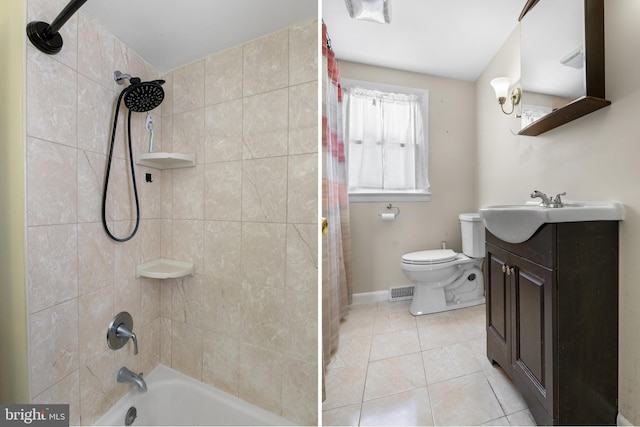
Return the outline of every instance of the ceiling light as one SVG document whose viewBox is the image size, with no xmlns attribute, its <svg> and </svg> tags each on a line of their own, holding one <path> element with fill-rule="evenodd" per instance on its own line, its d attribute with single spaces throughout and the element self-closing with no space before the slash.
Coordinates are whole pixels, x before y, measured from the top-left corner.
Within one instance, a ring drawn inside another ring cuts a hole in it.
<svg viewBox="0 0 640 427">
<path fill-rule="evenodd" d="M 492 79 L 490 83 L 494 90 L 499 103 L 504 114 L 508 115 L 513 113 L 515 106 L 520 102 L 521 94 L 521 90 L 517 87 L 513 89 L 510 96 L 511 100 L 512 108 L 510 112 L 506 112 L 503 107 L 505 103 L 511 83 L 507 77 L 500 77 Z"/>
<path fill-rule="evenodd" d="M 390 23 L 390 0 L 345 0 L 346 7 L 352 19 L 362 20 L 386 24 Z"/>
</svg>

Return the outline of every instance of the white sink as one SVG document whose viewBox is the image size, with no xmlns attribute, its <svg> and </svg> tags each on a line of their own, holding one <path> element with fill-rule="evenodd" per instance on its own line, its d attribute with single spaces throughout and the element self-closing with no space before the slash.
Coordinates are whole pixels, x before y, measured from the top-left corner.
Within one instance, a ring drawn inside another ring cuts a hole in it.
<svg viewBox="0 0 640 427">
<path fill-rule="evenodd" d="M 624 206 L 618 202 L 571 201 L 564 203 L 564 207 L 558 208 L 541 207 L 538 202 L 530 202 L 520 205 L 500 205 L 484 207 L 479 210 L 480 215 L 487 229 L 498 238 L 509 243 L 520 243 L 529 239 L 539 227 L 546 223 L 576 222 L 583 221 L 624 220 Z"/>
</svg>

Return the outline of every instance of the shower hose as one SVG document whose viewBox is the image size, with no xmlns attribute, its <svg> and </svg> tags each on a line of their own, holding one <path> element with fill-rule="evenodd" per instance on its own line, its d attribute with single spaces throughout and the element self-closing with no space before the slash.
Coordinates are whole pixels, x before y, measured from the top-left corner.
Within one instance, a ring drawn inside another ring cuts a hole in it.
<svg viewBox="0 0 640 427">
<path fill-rule="evenodd" d="M 125 242 L 131 239 L 136 233 L 139 227 L 140 217 L 139 201 L 136 182 L 133 158 L 131 138 L 131 110 L 128 112 L 127 127 L 127 133 L 129 156 L 129 161 L 135 198 L 136 214 L 136 220 L 134 229 L 129 235 L 123 238 L 116 237 L 109 229 L 106 219 L 106 204 L 109 180 L 116 134 L 118 115 L 122 99 L 128 89 L 126 87 L 121 93 L 118 99 L 116 107 L 108 158 L 105 174 L 104 186 L 102 198 L 102 224 L 108 236 L 115 241 L 120 242 Z"/>
</svg>

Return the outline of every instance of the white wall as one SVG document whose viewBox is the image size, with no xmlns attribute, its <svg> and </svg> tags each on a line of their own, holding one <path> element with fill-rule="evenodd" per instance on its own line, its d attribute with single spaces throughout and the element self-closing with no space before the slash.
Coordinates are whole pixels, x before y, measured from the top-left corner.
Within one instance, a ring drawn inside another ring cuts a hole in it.
<svg viewBox="0 0 640 427">
<path fill-rule="evenodd" d="M 441 240 L 446 240 L 449 248 L 461 251 L 460 230 L 458 222 L 459 213 L 474 211 L 477 205 L 474 180 L 476 175 L 475 148 L 476 131 L 475 120 L 474 84 L 467 82 L 348 62 L 339 62 L 340 77 L 429 90 L 429 175 L 432 197 L 430 202 L 391 202 L 402 211 L 394 222 L 381 222 L 377 213 L 386 212 L 387 203 L 350 203 L 353 264 L 353 293 L 373 292 L 387 289 L 392 285 L 411 283 L 404 276 L 400 266 L 401 256 L 405 253 L 418 250 L 439 248 Z"/>
<path fill-rule="evenodd" d="M 626 218 L 620 227 L 620 301 L 619 412 L 634 424 L 640 423 L 640 344 L 637 331 L 640 324 L 640 289 L 634 264 L 640 256 L 640 166 L 640 147 L 636 123 L 640 118 L 640 54 L 640 2 L 632 0 L 606 0 L 605 5 L 606 94 L 613 105 L 537 137 L 514 136 L 509 129 L 517 131 L 517 119 L 503 115 L 497 105 L 489 82 L 493 77 L 505 75 L 517 80 L 519 76 L 519 30 L 517 29 L 488 66 L 476 83 L 478 147 L 478 185 L 479 205 L 518 203 L 527 200 L 530 192 L 535 189 L 548 193 L 567 192 L 567 199 L 600 200 L 619 200 L 626 205 Z"/>
</svg>

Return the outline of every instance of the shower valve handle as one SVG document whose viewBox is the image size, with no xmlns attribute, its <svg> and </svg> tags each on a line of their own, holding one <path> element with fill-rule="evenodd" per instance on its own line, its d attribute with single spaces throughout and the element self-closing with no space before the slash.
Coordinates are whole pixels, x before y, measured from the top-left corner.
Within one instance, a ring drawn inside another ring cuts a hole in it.
<svg viewBox="0 0 640 427">
<path fill-rule="evenodd" d="M 133 332 L 126 328 L 125 324 L 121 324 L 117 327 L 116 332 L 116 336 L 119 337 L 130 339 L 132 339 L 134 347 L 134 355 L 138 355 L 138 349 L 137 338 L 135 334 Z"/>
<path fill-rule="evenodd" d="M 130 338 L 133 342 L 134 350 L 134 354 L 138 355 L 138 347 L 137 338 L 133 331 L 133 320 L 131 316 L 128 312 L 121 312 L 112 319 L 107 331 L 107 341 L 109 348 L 116 350 L 122 348 Z"/>
</svg>

